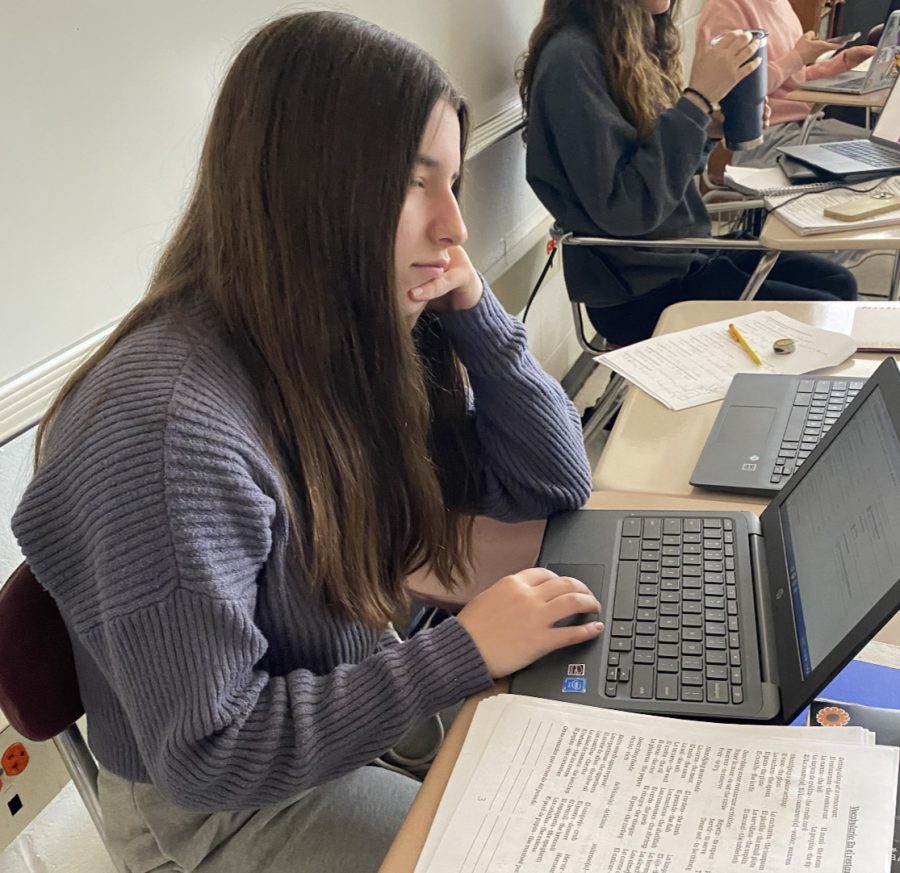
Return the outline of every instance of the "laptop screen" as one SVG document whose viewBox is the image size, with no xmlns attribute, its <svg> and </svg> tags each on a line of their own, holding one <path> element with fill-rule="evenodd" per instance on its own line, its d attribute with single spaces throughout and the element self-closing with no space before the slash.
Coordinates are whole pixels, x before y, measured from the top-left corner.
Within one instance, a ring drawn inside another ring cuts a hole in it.
<svg viewBox="0 0 900 873">
<path fill-rule="evenodd" d="M 900 88 L 893 87 L 886 101 L 878 121 L 872 133 L 873 138 L 887 141 L 891 143 L 900 143 Z"/>
<path fill-rule="evenodd" d="M 880 388 L 874 388 L 811 468 L 804 470 L 804 476 L 779 507 L 802 672 L 806 678 L 900 578 L 900 443 Z"/>
</svg>

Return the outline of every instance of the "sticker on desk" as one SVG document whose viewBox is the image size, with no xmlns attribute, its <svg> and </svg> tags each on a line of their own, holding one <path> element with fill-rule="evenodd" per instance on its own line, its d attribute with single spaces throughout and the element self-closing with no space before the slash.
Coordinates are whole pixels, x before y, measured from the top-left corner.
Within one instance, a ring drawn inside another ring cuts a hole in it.
<svg viewBox="0 0 900 873">
<path fill-rule="evenodd" d="M 585 664 L 569 664 L 568 666 L 567 675 L 572 676 L 585 676 Z"/>
<path fill-rule="evenodd" d="M 837 706 L 827 706 L 822 708 L 816 713 L 815 718 L 819 725 L 829 727 L 837 727 L 844 726 L 850 723 L 850 714 L 844 709 Z"/>
<path fill-rule="evenodd" d="M 563 680 L 562 689 L 563 693 L 586 693 L 586 680 L 583 678 L 567 678 Z"/>
</svg>

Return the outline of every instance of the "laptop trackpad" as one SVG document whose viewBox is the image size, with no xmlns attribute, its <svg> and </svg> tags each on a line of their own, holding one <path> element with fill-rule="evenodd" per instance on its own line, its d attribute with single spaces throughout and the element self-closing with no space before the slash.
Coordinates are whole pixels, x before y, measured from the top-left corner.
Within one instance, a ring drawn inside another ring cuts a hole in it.
<svg viewBox="0 0 900 873">
<path fill-rule="evenodd" d="M 546 565 L 548 569 L 560 576 L 565 576 L 574 578 L 584 582 L 601 602 L 601 619 L 604 605 L 602 599 L 606 574 L 604 565 L 595 564 L 560 564 L 553 563 Z M 554 624 L 555 627 L 571 626 L 598 620 L 598 613 L 579 613 L 561 619 Z"/>
<path fill-rule="evenodd" d="M 776 411 L 774 407 L 752 406 L 729 406 L 716 438 L 717 444 L 724 447 L 731 445 L 759 454 L 765 449 L 766 443 Z"/>
</svg>

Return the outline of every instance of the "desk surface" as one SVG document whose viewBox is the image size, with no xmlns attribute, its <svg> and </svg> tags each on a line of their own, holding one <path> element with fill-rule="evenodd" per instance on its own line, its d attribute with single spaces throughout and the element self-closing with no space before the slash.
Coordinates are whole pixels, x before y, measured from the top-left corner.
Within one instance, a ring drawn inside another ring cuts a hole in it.
<svg viewBox="0 0 900 873">
<path fill-rule="evenodd" d="M 638 388 L 631 387 L 628 391 L 614 427 L 594 472 L 595 488 L 615 491 L 677 495 L 717 500 L 729 506 L 743 506 L 754 503 L 754 499 L 731 494 L 706 492 L 691 487 L 689 479 L 721 404 L 716 402 L 674 412 Z M 896 308 L 898 303 L 763 301 L 689 301 L 666 308 L 660 319 L 654 335 L 676 331 L 761 310 L 774 310 L 817 327 L 849 333 L 856 308 L 862 305 Z M 867 377 L 885 356 L 877 354 L 857 354 L 840 366 L 823 373 Z"/>
<path fill-rule="evenodd" d="M 412 873 L 454 765 L 460 751 L 477 705 L 483 698 L 507 691 L 506 681 L 500 681 L 493 687 L 467 701 L 457 716 L 431 769 L 392 845 L 380 868 L 378 873 Z M 652 509 L 684 509 L 725 508 L 718 504 L 703 500 L 689 500 L 667 496 L 602 493 L 595 492 L 588 504 L 589 508 Z M 891 666 L 900 666 L 897 656 L 900 644 L 900 633 L 894 626 L 896 618 L 876 636 L 876 640 L 860 654 L 866 660 Z"/>
<path fill-rule="evenodd" d="M 790 92 L 785 96 L 789 100 L 811 104 L 822 104 L 869 108 L 879 108 L 883 107 L 890 92 L 890 88 L 880 89 L 880 90 L 858 95 L 838 92 L 830 92 L 815 90 L 798 89 Z"/>
<path fill-rule="evenodd" d="M 863 250 L 889 250 L 900 251 L 900 217 L 895 224 L 852 231 L 843 229 L 833 233 L 822 233 L 803 236 L 797 233 L 784 224 L 775 213 L 767 217 L 758 240 L 766 247 L 779 251 L 803 251 L 818 252 L 842 249 Z"/>
</svg>

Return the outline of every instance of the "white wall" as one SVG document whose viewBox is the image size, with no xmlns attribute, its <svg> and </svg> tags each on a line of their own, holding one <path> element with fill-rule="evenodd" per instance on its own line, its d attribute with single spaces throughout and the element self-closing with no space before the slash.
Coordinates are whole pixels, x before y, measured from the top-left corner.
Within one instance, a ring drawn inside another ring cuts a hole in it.
<svg viewBox="0 0 900 873">
<path fill-rule="evenodd" d="M 248 33 L 281 11 L 324 6 L 347 9 L 418 42 L 437 57 L 470 99 L 476 128 L 516 98 L 512 69 L 541 0 L 434 0 L 426 5 L 417 0 L 163 0 L 143 4 L 105 0 L 50 0 L 7 4 L 0 34 L 0 110 L 5 120 L 0 135 L 6 166 L 2 189 L 6 208 L 0 214 L 0 283 L 10 294 L 0 349 L 0 383 L 122 315 L 143 292 L 156 256 L 191 186 L 208 111 L 232 55 Z M 509 211 L 484 231 L 499 239 L 518 219 Z"/>
<path fill-rule="evenodd" d="M 30 477 L 35 433 L 31 431 L 10 443 L 0 446 L 0 580 L 4 580 L 21 560 L 21 555 L 9 531 L 9 523 L 14 509 Z"/>
</svg>

